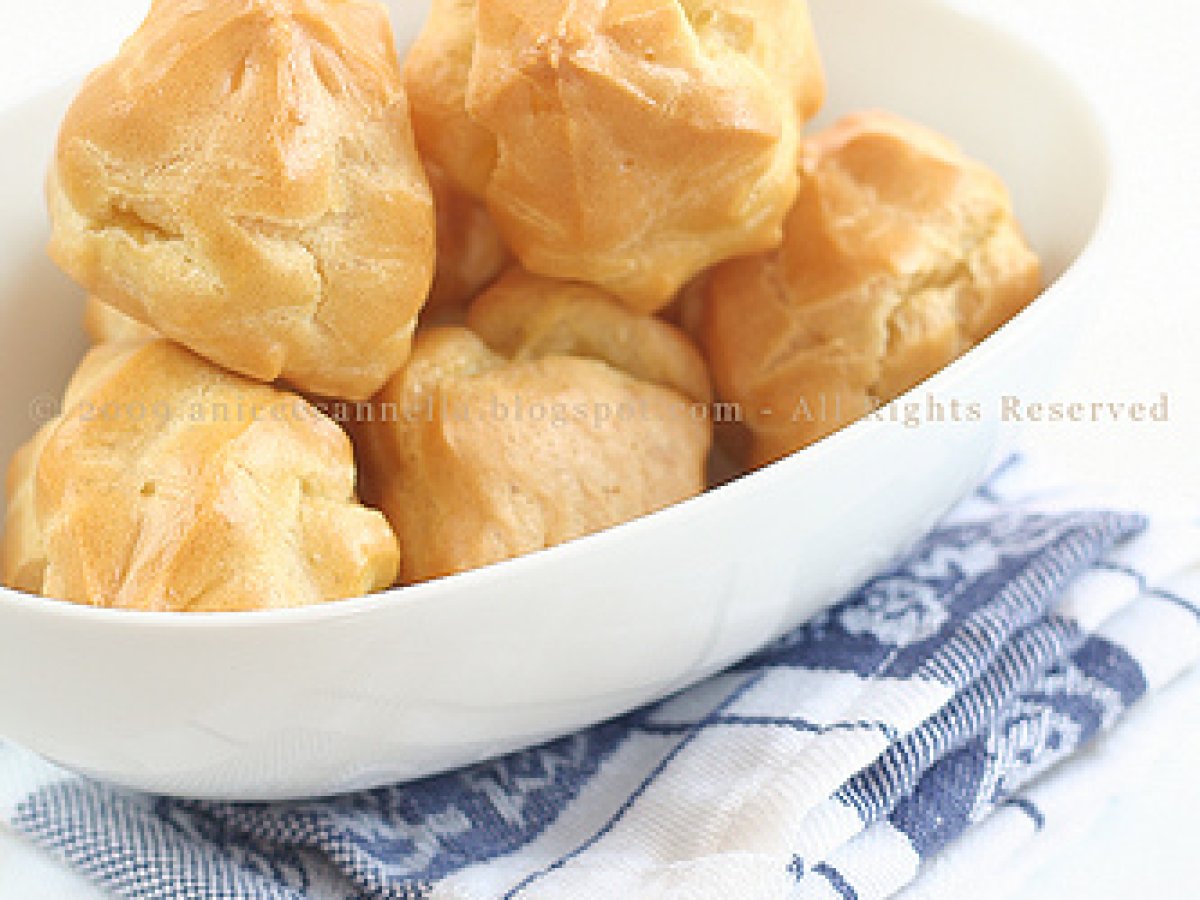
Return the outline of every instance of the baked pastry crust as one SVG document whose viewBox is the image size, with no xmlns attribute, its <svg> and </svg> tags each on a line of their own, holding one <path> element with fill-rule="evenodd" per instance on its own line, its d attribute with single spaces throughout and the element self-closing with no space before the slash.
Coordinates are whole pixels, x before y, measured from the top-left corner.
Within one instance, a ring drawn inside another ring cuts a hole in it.
<svg viewBox="0 0 1200 900">
<path fill-rule="evenodd" d="M 436 215 L 437 259 L 433 284 L 421 323 L 460 321 L 467 305 L 509 266 L 511 258 L 486 207 L 454 186 L 436 166 L 428 166 L 427 173 L 434 200 Z"/>
<path fill-rule="evenodd" d="M 20 448 L 9 463 L 6 480 L 7 509 L 3 541 L 0 545 L 0 582 L 13 589 L 33 594 L 41 592 L 47 562 L 45 545 L 42 532 L 38 526 L 34 503 L 34 472 L 44 446 L 53 431 L 52 423 L 41 427 L 35 437 Z"/>
<path fill-rule="evenodd" d="M 145 22 L 113 60 L 90 75 L 64 119 L 47 187 L 52 223 L 51 256 L 76 280 L 117 309 L 222 366 L 266 382 L 282 377 L 308 392 L 352 398 L 369 397 L 402 365 L 433 274 L 434 246 L 432 199 L 415 149 L 391 29 L 383 6 L 359 0 L 156 0 Z"/>
<path fill-rule="evenodd" d="M 359 444 L 374 499 L 389 517 L 402 545 L 401 578 L 408 584 L 471 569 L 569 541 L 671 505 L 702 492 L 711 433 L 706 414 L 692 408 L 710 395 L 703 362 L 685 337 L 663 322 L 640 318 L 594 288 L 552 282 L 511 271 L 473 305 L 467 319 L 474 329 L 446 325 L 419 332 L 411 361 L 376 399 L 376 421 L 362 426 Z"/>
<path fill-rule="evenodd" d="M 777 251 L 720 265 L 705 282 L 707 296 L 700 329 L 720 398 L 740 404 L 751 439 L 745 462 L 757 467 L 820 439 L 910 389 L 994 331 L 1032 300 L 1042 288 L 1039 262 L 1021 235 L 1006 188 L 996 174 L 935 132 L 887 113 L 869 112 L 847 117 L 802 145 L 800 193 L 785 225 L 784 244 Z"/>
<path fill-rule="evenodd" d="M 94 344 L 111 342 L 140 341 L 154 339 L 159 335 L 151 328 L 139 322 L 93 296 L 86 298 L 83 322 L 85 332 Z"/>
<path fill-rule="evenodd" d="M 159 611 L 233 611 L 294 607 L 366 594 L 392 585 L 398 566 L 395 536 L 380 513 L 361 507 L 354 498 L 355 470 L 350 442 L 343 431 L 298 396 L 220 370 L 174 343 L 156 340 L 142 343 L 105 343 L 87 354 L 66 392 L 63 415 L 49 424 L 15 457 L 8 474 L 9 511 L 0 570 L 5 584 L 32 593 L 94 606 Z"/>
<path fill-rule="evenodd" d="M 599 285 L 643 313 L 663 308 L 689 278 L 717 261 L 778 245 L 781 223 L 796 193 L 795 161 L 799 131 L 823 101 L 824 81 L 804 0 L 553 0 L 533 4 L 512 0 L 435 0 L 426 26 L 405 63 L 418 144 L 463 190 L 486 201 L 506 242 L 526 268 L 540 274 Z"/>
<path fill-rule="evenodd" d="M 593 286 L 544 278 L 513 266 L 469 307 L 466 324 L 492 349 L 511 360 L 528 360 L 554 356 L 571 356 L 598 360 L 639 380 L 670 389 L 701 406 L 711 401 L 712 390 L 707 367 L 692 341 L 678 329 L 652 317 L 635 315 Z"/>
</svg>

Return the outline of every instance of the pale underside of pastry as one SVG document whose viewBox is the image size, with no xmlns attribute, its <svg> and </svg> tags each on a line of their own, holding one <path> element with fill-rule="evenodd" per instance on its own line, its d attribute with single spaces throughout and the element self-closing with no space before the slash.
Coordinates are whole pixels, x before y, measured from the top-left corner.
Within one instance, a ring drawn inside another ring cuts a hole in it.
<svg viewBox="0 0 1200 900">
<path fill-rule="evenodd" d="M 802 145 L 800 193 L 785 225 L 784 243 L 779 250 L 722 264 L 707 277 L 701 332 L 720 399 L 739 404 L 751 438 L 746 463 L 760 466 L 816 441 L 907 391 L 993 332 L 1037 296 L 1042 286 L 1039 262 L 1022 237 L 1007 190 L 997 175 L 934 132 L 890 114 L 871 112 L 850 116 Z"/>
<path fill-rule="evenodd" d="M 533 4 L 510 0 L 435 0 L 430 17 L 405 64 L 418 144 L 464 191 L 486 201 L 506 242 L 527 270 L 599 285 L 643 313 L 663 308 L 688 279 L 718 260 L 774 247 L 796 190 L 795 160 L 800 127 L 817 112 L 824 95 L 824 81 L 804 0 L 556 0 Z"/>
<path fill-rule="evenodd" d="M 381 514 L 357 504 L 352 449 L 344 432 L 298 396 L 225 372 L 169 341 L 103 344 L 89 352 L 68 387 L 62 416 L 46 425 L 12 462 L 8 477 L 9 506 L 0 572 L 6 585 L 31 593 L 101 607 L 157 611 L 237 611 L 296 607 L 370 593 L 391 586 L 398 568 L 395 536 Z"/>
<path fill-rule="evenodd" d="M 52 223 L 51 255 L 82 286 L 126 314 L 228 369 L 268 382 L 281 377 L 312 393 L 358 398 L 370 396 L 403 362 L 432 277 L 434 242 L 432 198 L 413 141 L 399 65 L 386 13 L 378 4 L 356 0 L 156 0 L 144 24 L 123 46 L 117 58 L 90 75 L 64 119 L 47 187 Z"/>
<path fill-rule="evenodd" d="M 440 326 L 419 333 L 411 361 L 375 401 L 376 421 L 363 427 L 360 443 L 374 496 L 393 524 L 401 545 L 401 579 L 408 584 L 464 571 L 569 541 L 657 510 L 702 492 L 711 433 L 706 415 L 694 407 L 706 405 L 710 391 L 702 359 L 683 335 L 667 324 L 636 316 L 593 288 L 555 283 L 512 271 L 471 307 L 467 327 Z"/>
</svg>

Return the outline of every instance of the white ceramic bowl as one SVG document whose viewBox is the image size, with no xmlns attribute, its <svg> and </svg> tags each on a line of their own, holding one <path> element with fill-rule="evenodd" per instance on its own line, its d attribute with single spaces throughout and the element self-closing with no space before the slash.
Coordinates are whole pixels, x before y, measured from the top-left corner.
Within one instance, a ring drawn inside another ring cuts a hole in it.
<svg viewBox="0 0 1200 900">
<path fill-rule="evenodd" d="M 925 531 L 979 477 L 997 438 L 997 396 L 1045 388 L 1088 306 L 1077 273 L 1101 218 L 1108 180 L 1105 144 L 1086 102 L 1058 71 L 1012 39 L 927 0 L 811 0 L 832 89 L 825 119 L 856 108 L 882 106 L 941 129 L 999 170 L 1013 190 L 1018 213 L 1055 282 L 1033 305 L 985 343 L 898 402 L 935 395 L 983 404 L 983 422 L 905 427 L 885 421 L 864 421 L 772 467 L 669 510 L 552 550 L 419 587 L 297 611 L 200 615 L 143 614 L 92 609 L 0 591 L 0 733 L 72 769 L 134 788 L 199 797 L 261 800 L 325 794 L 410 779 L 547 739 L 663 696 L 725 666 L 810 616 L 868 577 Z M 0 453 L 5 457 L 32 432 L 40 397 L 56 397 L 82 351 L 79 293 L 45 260 L 41 178 L 69 89 L 3 116 L 0 134 L 21 136 L 0 146 L 0 410 Z M 395 3 L 401 45 L 415 33 L 424 4 Z"/>
</svg>

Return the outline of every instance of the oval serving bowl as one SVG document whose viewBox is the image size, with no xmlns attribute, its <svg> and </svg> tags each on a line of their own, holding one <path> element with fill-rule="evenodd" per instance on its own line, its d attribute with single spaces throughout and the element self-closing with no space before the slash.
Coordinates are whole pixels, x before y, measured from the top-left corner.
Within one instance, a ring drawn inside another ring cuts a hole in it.
<svg viewBox="0 0 1200 900">
<path fill-rule="evenodd" d="M 827 606 L 905 549 L 981 476 L 997 439 L 999 396 L 1046 389 L 1089 303 L 1081 279 L 1102 215 L 1109 177 L 1104 140 L 1083 97 L 1053 66 L 1007 36 L 929 0 L 811 0 L 831 88 L 823 122 L 855 108 L 884 107 L 942 130 L 999 171 L 1010 186 L 1021 221 L 1054 283 L 1028 309 L 970 353 L 895 403 L 933 395 L 983 405 L 983 421 L 905 427 L 886 420 L 864 420 L 786 460 L 681 505 L 597 535 L 482 570 L 382 595 L 293 611 L 234 614 L 151 614 L 86 608 L 0 590 L 0 733 L 71 769 L 132 788 L 193 797 L 250 800 L 324 795 L 419 777 L 557 736 L 668 694 L 731 663 Z M 31 434 L 48 398 L 57 396 L 82 351 L 79 292 L 51 267 L 42 250 L 47 231 L 39 185 L 70 88 L 1 115 L 4 135 L 22 135 L 0 151 L 0 327 L 0 452 L 5 458 Z M 401 48 L 414 36 L 426 4 L 393 3 Z"/>
</svg>

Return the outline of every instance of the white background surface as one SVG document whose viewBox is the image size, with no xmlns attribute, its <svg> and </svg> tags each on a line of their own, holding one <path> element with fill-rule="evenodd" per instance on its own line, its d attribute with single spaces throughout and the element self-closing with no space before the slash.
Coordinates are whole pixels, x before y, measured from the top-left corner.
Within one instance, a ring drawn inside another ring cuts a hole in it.
<svg viewBox="0 0 1200 900">
<path fill-rule="evenodd" d="M 1112 140 L 1116 178 L 1108 253 L 1097 286 L 1097 312 L 1061 385 L 1032 401 L 1153 401 L 1167 392 L 1170 414 L 1168 423 L 1047 424 L 1024 429 L 1023 439 L 1084 478 L 1200 497 L 1200 349 L 1200 79 L 1195 43 L 1200 33 L 1200 5 L 1180 0 L 1145 0 L 1135 5 L 1122 0 L 949 0 L 953 5 L 1000 23 L 1037 44 L 1082 82 L 1098 107 Z M 1154 897 L 1170 900 L 1197 896 L 1193 862 L 1200 794 L 1200 676 L 1180 687 L 1196 700 L 1174 704 L 1184 717 L 1143 791 L 1119 799 L 1101 825 L 1029 881 L 1019 893 L 1026 900 L 1072 897 Z M 147 0 L 4 0 L 0 32 L 0 109 L 52 86 L 110 56 L 148 8 Z M 19 886 L 11 880 L 22 844 L 0 832 L 0 898 L 81 897 L 77 883 L 55 881 L 49 868 Z M 21 135 L 3 134 L 2 140 L 21 140 Z"/>
</svg>

